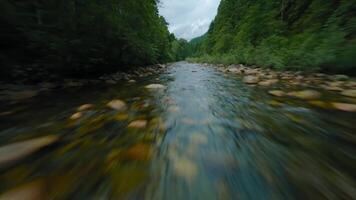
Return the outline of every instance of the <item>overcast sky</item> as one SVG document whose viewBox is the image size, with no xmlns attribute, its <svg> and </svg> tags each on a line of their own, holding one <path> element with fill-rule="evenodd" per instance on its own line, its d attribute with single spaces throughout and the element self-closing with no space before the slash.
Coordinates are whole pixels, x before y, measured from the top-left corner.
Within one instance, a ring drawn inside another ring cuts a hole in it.
<svg viewBox="0 0 356 200">
<path fill-rule="evenodd" d="M 165 17 L 165 18 L 169 24 L 169 28 L 170 32 L 174 33 L 178 38 L 183 38 L 189 40 L 196 37 L 204 34 L 208 29 L 211 22 L 215 17 L 220 0 L 162 0 L 159 7 L 161 15 Z"/>
</svg>

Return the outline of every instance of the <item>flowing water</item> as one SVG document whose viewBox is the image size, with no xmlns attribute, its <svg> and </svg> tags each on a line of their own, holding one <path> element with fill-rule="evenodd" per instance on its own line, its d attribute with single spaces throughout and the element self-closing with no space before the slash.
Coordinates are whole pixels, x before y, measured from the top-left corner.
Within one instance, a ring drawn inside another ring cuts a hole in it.
<svg viewBox="0 0 356 200">
<path fill-rule="evenodd" d="M 135 83 L 122 83 L 115 86 L 99 86 L 57 91 L 37 97 L 21 103 L 0 105 L 1 110 L 16 110 L 15 114 L 0 117 L 0 194 L 4 192 L 4 197 L 30 199 L 176 199 L 349 199 L 356 198 L 356 121 L 355 114 L 344 112 L 315 108 L 302 101 L 293 99 L 276 99 L 268 95 L 265 89 L 245 85 L 238 76 L 219 72 L 215 68 L 196 64 L 182 62 L 172 64 L 165 73 L 140 79 Z M 95 104 L 94 108 L 85 112 L 79 120 L 69 120 L 78 106 L 87 103 Z M 106 103 L 114 99 L 121 99 L 127 103 L 127 111 L 115 111 L 106 107 Z M 1 157 L 12 153 L 22 151 L 21 159 L 8 158 L 6 163 Z M 147 90 L 144 86 L 153 83 L 165 85 L 166 89 Z M 128 128 L 128 124 L 138 119 L 145 128 Z M 32 138 L 45 138 L 39 146 Z M 18 146 L 9 149 L 9 144 L 20 142 Z"/>
</svg>

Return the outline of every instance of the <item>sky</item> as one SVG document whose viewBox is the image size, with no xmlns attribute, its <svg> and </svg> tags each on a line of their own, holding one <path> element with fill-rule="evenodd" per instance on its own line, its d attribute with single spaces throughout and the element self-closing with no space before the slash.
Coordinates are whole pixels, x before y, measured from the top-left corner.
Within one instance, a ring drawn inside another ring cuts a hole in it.
<svg viewBox="0 0 356 200">
<path fill-rule="evenodd" d="M 208 29 L 210 24 L 216 15 L 220 0 L 162 0 L 159 6 L 160 14 L 165 17 L 166 20 L 169 24 L 169 29 L 171 33 L 174 33 L 177 38 L 183 38 L 189 40 L 196 37 L 203 35 Z"/>
</svg>

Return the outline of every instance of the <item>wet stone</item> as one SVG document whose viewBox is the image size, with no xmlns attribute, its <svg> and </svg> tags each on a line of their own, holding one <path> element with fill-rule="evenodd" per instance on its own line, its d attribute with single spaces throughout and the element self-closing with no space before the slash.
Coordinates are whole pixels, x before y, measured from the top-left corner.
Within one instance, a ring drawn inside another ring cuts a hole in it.
<svg viewBox="0 0 356 200">
<path fill-rule="evenodd" d="M 128 128 L 142 129 L 146 128 L 147 124 L 147 120 L 138 120 L 131 122 L 128 126 Z"/>
<path fill-rule="evenodd" d="M 125 110 L 126 108 L 126 103 L 124 101 L 120 100 L 116 99 L 118 100 L 113 100 L 108 103 L 107 104 L 108 107 L 115 110 L 120 111 Z"/>
</svg>

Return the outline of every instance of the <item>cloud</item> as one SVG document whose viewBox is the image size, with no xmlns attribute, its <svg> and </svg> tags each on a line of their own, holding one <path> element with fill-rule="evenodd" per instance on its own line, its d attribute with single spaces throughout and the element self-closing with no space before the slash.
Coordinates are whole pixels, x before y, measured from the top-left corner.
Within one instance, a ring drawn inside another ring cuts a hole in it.
<svg viewBox="0 0 356 200">
<path fill-rule="evenodd" d="M 170 32 L 174 33 L 178 38 L 183 38 L 189 40 L 204 34 L 208 29 L 211 22 L 214 18 L 216 16 L 217 10 L 220 0 L 161 0 L 160 7 L 159 5 L 160 14 L 165 17 L 169 24 L 169 28 Z"/>
</svg>

